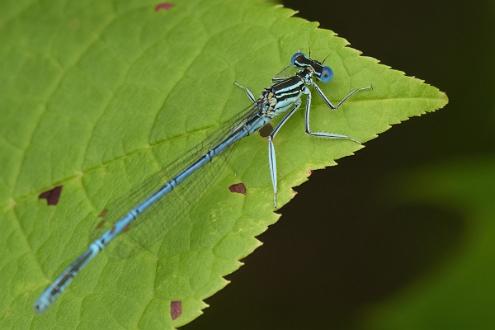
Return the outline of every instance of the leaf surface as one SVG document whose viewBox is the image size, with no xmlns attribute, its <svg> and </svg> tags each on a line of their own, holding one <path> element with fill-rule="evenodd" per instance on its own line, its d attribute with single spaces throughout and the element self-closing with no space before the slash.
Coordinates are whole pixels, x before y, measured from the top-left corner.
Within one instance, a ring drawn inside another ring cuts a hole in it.
<svg viewBox="0 0 495 330">
<path fill-rule="evenodd" d="M 272 208 L 272 190 L 268 171 L 266 139 L 256 134 L 240 142 L 220 177 L 174 227 L 169 230 L 156 251 L 141 250 L 128 259 L 113 258 L 105 252 L 83 271 L 55 305 L 40 317 L 33 312 L 33 303 L 41 292 L 72 260 L 86 249 L 88 238 L 107 202 L 129 191 L 146 177 L 214 132 L 249 103 L 244 94 L 232 84 L 236 80 L 257 91 L 270 85 L 270 78 L 285 66 L 294 51 L 311 49 L 312 58 L 329 56 L 327 62 L 335 72 L 335 80 L 322 87 L 331 100 L 337 101 L 352 88 L 373 85 L 374 91 L 356 96 L 339 111 L 331 112 L 315 94 L 312 117 L 314 129 L 347 134 L 365 143 L 393 125 L 446 105 L 446 96 L 437 89 L 389 68 L 347 46 L 347 42 L 330 31 L 317 28 L 318 24 L 292 17 L 294 11 L 260 1 L 176 1 L 167 4 L 148 1 L 7 1 L 0 2 L 0 70 L 2 78 L 0 93 L 0 165 L 1 255 L 0 262 L 0 328 L 117 328 L 173 328 L 187 323 L 197 317 L 206 306 L 203 301 L 228 283 L 223 277 L 240 267 L 240 260 L 261 244 L 255 238 L 279 218 Z M 336 159 L 353 154 L 361 147 L 350 141 L 325 141 L 304 135 L 303 111 L 299 111 L 276 138 L 279 180 L 279 205 L 286 203 L 294 194 L 291 188 L 307 180 L 309 170 L 334 165 Z M 40 194 L 62 186 L 56 205 L 48 205 Z M 228 187 L 239 182 L 246 186 L 246 194 L 233 193 Z M 112 244 L 116 246 L 127 239 L 123 237 Z M 157 215 L 152 221 L 167 222 Z"/>
</svg>

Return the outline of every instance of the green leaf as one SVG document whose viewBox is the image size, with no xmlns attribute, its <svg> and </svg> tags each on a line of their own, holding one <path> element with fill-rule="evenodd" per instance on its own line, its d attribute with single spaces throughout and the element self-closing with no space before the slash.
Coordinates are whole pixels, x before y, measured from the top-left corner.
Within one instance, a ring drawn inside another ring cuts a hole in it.
<svg viewBox="0 0 495 330">
<path fill-rule="evenodd" d="M 370 311 L 363 328 L 370 329 L 415 329 L 480 329 L 492 329 L 495 321 L 493 310 L 495 303 L 495 267 L 493 261 L 495 257 L 495 221 L 494 223 L 495 205 L 492 200 L 495 195 L 495 158 L 487 158 L 450 161 L 411 175 L 403 182 L 410 200 L 439 205 L 447 209 L 455 210 L 463 215 L 466 228 L 462 243 L 452 257 L 423 278 L 415 283 L 392 299 Z"/>
<path fill-rule="evenodd" d="M 0 2 L 0 70 L 2 78 L 0 101 L 2 124 L 0 130 L 0 161 L 2 165 L 0 193 L 1 226 L 0 291 L 0 328 L 173 328 L 187 323 L 197 317 L 207 305 L 202 301 L 229 283 L 222 277 L 242 266 L 240 260 L 261 244 L 255 238 L 280 217 L 273 210 L 271 185 L 268 172 L 266 139 L 256 134 L 240 142 L 231 158 L 229 167 L 197 203 L 196 211 L 184 210 L 186 216 L 168 231 L 156 252 L 141 250 L 128 259 L 117 259 L 104 252 L 78 276 L 57 303 L 43 315 L 35 315 L 32 304 L 41 292 L 68 263 L 86 249 L 89 234 L 99 221 L 98 215 L 109 200 L 128 191 L 145 177 L 202 140 L 248 104 L 245 94 L 233 85 L 235 79 L 257 91 L 270 85 L 270 78 L 288 64 L 289 57 L 297 50 L 311 50 L 312 57 L 321 59 L 329 55 L 327 62 L 335 72 L 335 80 L 323 88 L 331 100 L 338 100 L 352 88 L 374 85 L 374 91 L 356 96 L 339 111 L 330 112 L 318 97 L 314 97 L 312 121 L 315 129 L 347 134 L 364 142 L 389 129 L 391 125 L 442 107 L 448 100 L 443 93 L 419 80 L 407 77 L 348 47 L 347 42 L 330 31 L 316 28 L 318 24 L 292 17 L 294 11 L 259 1 L 174 1 L 172 9 L 150 1 L 9 1 Z M 299 111 L 276 138 L 279 179 L 279 207 L 295 195 L 291 188 L 307 180 L 309 170 L 335 165 L 334 160 L 355 153 L 361 146 L 349 141 L 325 141 L 304 135 L 303 111 Z M 50 205 L 38 195 L 56 186 L 63 186 L 57 205 Z M 247 185 L 247 195 L 231 193 L 227 188 L 238 181 Z M 171 301 L 181 301 L 182 313 L 173 321 L 170 312 Z M 167 218 L 150 220 L 166 224 Z M 124 242 L 123 236 L 114 245 Z"/>
</svg>

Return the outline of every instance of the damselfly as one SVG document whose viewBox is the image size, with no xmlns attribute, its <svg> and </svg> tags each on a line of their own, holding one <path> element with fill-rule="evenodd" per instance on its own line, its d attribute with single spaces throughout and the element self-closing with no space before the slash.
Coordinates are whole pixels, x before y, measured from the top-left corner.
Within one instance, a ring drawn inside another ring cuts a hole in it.
<svg viewBox="0 0 495 330">
<path fill-rule="evenodd" d="M 272 80 L 273 84 L 262 92 L 257 100 L 251 90 L 237 83 L 234 83 L 244 90 L 252 104 L 246 114 L 231 127 L 220 140 L 208 146 L 208 150 L 188 163 L 172 177 L 161 178 L 163 183 L 153 192 L 123 216 L 115 220 L 112 228 L 106 231 L 89 245 L 87 250 L 68 266 L 42 293 L 34 305 L 37 312 L 43 312 L 54 302 L 67 287 L 81 270 L 143 213 L 174 190 L 177 186 L 182 184 L 187 178 L 207 164 L 239 140 L 259 130 L 279 115 L 285 114 L 268 135 L 268 155 L 269 171 L 273 188 L 274 206 L 277 207 L 277 170 L 275 149 L 273 141 L 283 126 L 301 106 L 303 94 L 306 96 L 305 107 L 305 134 L 321 138 L 338 139 L 346 139 L 359 142 L 348 136 L 334 133 L 312 131 L 310 124 L 310 116 L 312 95 L 309 88 L 313 88 L 331 110 L 337 110 L 352 96 L 361 91 L 370 90 L 371 86 L 352 90 L 336 104 L 331 102 L 316 83 L 316 80 L 326 84 L 333 78 L 333 70 L 321 62 L 314 60 L 300 52 L 296 52 L 291 59 L 289 67 L 293 69 L 294 73 L 290 75 L 277 75 Z"/>
</svg>

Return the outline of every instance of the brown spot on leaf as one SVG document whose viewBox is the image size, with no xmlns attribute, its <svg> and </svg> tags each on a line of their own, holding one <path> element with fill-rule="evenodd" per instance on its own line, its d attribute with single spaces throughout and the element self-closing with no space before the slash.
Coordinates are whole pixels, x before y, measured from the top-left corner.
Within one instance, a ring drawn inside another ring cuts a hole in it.
<svg viewBox="0 0 495 330">
<path fill-rule="evenodd" d="M 98 217 L 103 218 L 107 215 L 108 211 L 107 209 L 103 209 L 98 215 Z"/>
<path fill-rule="evenodd" d="M 157 12 L 161 10 L 163 10 L 167 11 L 174 7 L 174 4 L 172 3 L 167 2 L 163 2 L 155 5 L 155 12 Z"/>
<path fill-rule="evenodd" d="M 98 230 L 99 230 L 105 227 L 106 222 L 107 221 L 103 220 L 101 221 L 97 224 L 95 228 Z"/>
<path fill-rule="evenodd" d="M 268 123 L 259 130 L 259 133 L 261 137 L 267 137 L 272 133 L 273 129 L 272 125 Z"/>
<path fill-rule="evenodd" d="M 170 313 L 172 320 L 174 320 L 178 318 L 182 313 L 182 302 L 179 300 L 175 301 L 171 301 L 170 306 Z"/>
<path fill-rule="evenodd" d="M 238 183 L 230 185 L 229 188 L 230 191 L 235 193 L 246 194 L 247 190 L 245 184 L 241 182 L 242 183 Z"/>
<path fill-rule="evenodd" d="M 47 205 L 57 205 L 62 191 L 63 186 L 62 185 L 52 188 L 51 190 L 45 191 L 39 194 L 39 199 L 46 199 L 47 203 Z"/>
</svg>

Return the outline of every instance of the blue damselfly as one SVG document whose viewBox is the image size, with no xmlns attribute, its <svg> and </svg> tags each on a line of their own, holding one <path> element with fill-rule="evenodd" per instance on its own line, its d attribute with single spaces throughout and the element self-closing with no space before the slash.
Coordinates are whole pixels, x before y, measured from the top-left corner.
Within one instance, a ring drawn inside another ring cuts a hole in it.
<svg viewBox="0 0 495 330">
<path fill-rule="evenodd" d="M 330 109 L 336 110 L 347 101 L 350 97 L 358 92 L 371 89 L 371 86 L 352 90 L 336 104 L 332 103 L 318 86 L 315 81 L 326 83 L 332 79 L 333 75 L 331 68 L 305 55 L 301 52 L 296 52 L 291 59 L 289 68 L 294 72 L 290 74 L 279 74 L 272 79 L 273 84 L 264 90 L 259 98 L 255 98 L 251 90 L 237 83 L 234 83 L 244 90 L 252 104 L 246 114 L 227 130 L 220 140 L 212 140 L 204 153 L 191 160 L 172 176 L 160 178 L 162 184 L 142 200 L 138 201 L 136 206 L 120 217 L 114 220 L 113 226 L 90 244 L 87 250 L 68 266 L 43 292 L 35 304 L 36 311 L 43 312 L 54 302 L 73 280 L 75 276 L 111 242 L 118 236 L 144 212 L 174 190 L 178 186 L 194 173 L 241 139 L 259 130 L 279 115 L 285 114 L 268 135 L 268 158 L 270 175 L 273 188 L 274 206 L 277 207 L 277 168 L 274 143 L 274 139 L 282 127 L 301 106 L 303 94 L 306 96 L 305 109 L 305 131 L 308 135 L 322 138 L 337 139 L 346 139 L 359 142 L 350 137 L 342 134 L 312 131 L 310 126 L 311 94 L 310 87 L 314 89 Z"/>
</svg>

